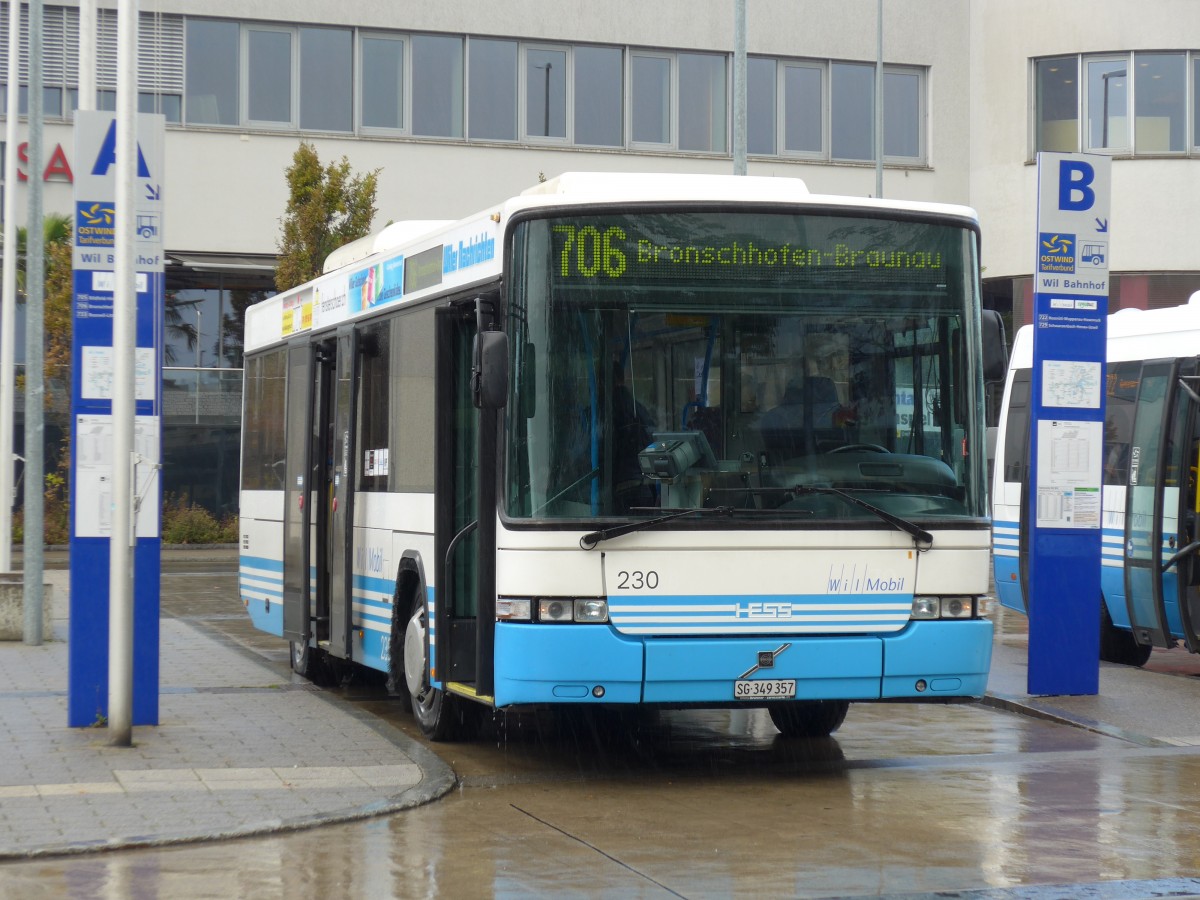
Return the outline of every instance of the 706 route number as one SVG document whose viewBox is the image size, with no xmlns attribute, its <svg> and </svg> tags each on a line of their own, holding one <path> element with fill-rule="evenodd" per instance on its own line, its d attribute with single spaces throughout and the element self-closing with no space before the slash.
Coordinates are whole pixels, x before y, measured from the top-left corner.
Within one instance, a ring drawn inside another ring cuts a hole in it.
<svg viewBox="0 0 1200 900">
<path fill-rule="evenodd" d="M 617 590 L 657 590 L 659 583 L 658 572 L 651 570 L 646 571 L 634 570 L 632 571 L 619 571 L 617 575 L 618 581 Z"/>
</svg>

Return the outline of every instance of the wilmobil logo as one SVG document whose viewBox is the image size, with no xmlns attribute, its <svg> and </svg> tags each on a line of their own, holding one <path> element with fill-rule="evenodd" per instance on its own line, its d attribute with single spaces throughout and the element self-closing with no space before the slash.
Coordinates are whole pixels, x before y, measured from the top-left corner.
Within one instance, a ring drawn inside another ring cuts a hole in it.
<svg viewBox="0 0 1200 900">
<path fill-rule="evenodd" d="M 493 237 L 484 232 L 469 239 L 466 243 L 459 241 L 456 246 L 448 244 L 443 247 L 443 274 L 449 274 L 494 259 L 495 241 Z"/>
<path fill-rule="evenodd" d="M 1039 238 L 1038 268 L 1039 272 L 1052 273 L 1076 273 L 1076 242 L 1074 234 L 1049 233 L 1040 233 Z"/>
</svg>

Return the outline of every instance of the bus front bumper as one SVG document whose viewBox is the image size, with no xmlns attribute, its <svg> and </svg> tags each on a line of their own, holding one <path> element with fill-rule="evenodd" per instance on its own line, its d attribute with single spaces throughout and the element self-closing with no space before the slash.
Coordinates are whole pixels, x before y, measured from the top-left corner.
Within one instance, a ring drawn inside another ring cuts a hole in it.
<svg viewBox="0 0 1200 900">
<path fill-rule="evenodd" d="M 606 625 L 554 625 L 498 622 L 496 632 L 495 704 L 499 707 L 521 704 L 577 703 L 721 705 L 735 704 L 734 683 L 740 679 L 795 680 L 795 698 L 858 700 L 978 698 L 985 692 L 991 657 L 993 626 L 987 619 L 944 621 L 912 621 L 900 632 L 879 636 L 766 636 L 723 638 L 629 637 Z"/>
</svg>

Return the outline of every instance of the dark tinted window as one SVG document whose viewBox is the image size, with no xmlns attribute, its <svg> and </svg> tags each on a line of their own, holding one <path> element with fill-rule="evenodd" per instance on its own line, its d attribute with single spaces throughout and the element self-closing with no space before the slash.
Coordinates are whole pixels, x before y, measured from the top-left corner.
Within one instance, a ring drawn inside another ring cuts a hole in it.
<svg viewBox="0 0 1200 900">
<path fill-rule="evenodd" d="M 285 447 L 284 410 L 286 375 L 285 364 L 287 351 L 281 349 L 247 359 L 245 363 L 244 429 L 242 449 L 242 490 L 283 490 L 284 468 Z"/>
<path fill-rule="evenodd" d="M 1029 406 L 1031 370 L 1023 369 L 1015 372 L 1010 397 L 1008 417 L 1005 432 L 1004 457 L 1004 481 L 1023 482 L 1028 468 L 1028 441 L 1030 410 Z"/>
<path fill-rule="evenodd" d="M 357 466 L 358 476 L 358 489 L 362 491 L 387 491 L 390 460 L 388 437 L 390 346 L 390 324 L 383 322 L 365 328 L 360 339 L 360 380 L 358 414 Z"/>
</svg>

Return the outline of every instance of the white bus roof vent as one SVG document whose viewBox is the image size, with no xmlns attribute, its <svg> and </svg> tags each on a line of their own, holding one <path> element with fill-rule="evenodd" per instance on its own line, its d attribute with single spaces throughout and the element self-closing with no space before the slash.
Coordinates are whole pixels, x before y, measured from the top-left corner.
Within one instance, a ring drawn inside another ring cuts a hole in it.
<svg viewBox="0 0 1200 900">
<path fill-rule="evenodd" d="M 338 248 L 328 255 L 322 269 L 322 273 L 328 273 L 359 261 L 375 253 L 391 250 L 419 237 L 430 233 L 451 224 L 453 220 L 407 220 L 390 224 L 377 233 L 353 241 Z"/>
<path fill-rule="evenodd" d="M 798 178 L 784 177 L 705 175 L 663 173 L 567 172 L 522 191 L 523 196 L 552 195 L 595 198 L 618 201 L 647 199 L 688 200 L 787 200 L 806 199 L 810 196 L 805 183 Z"/>
</svg>

